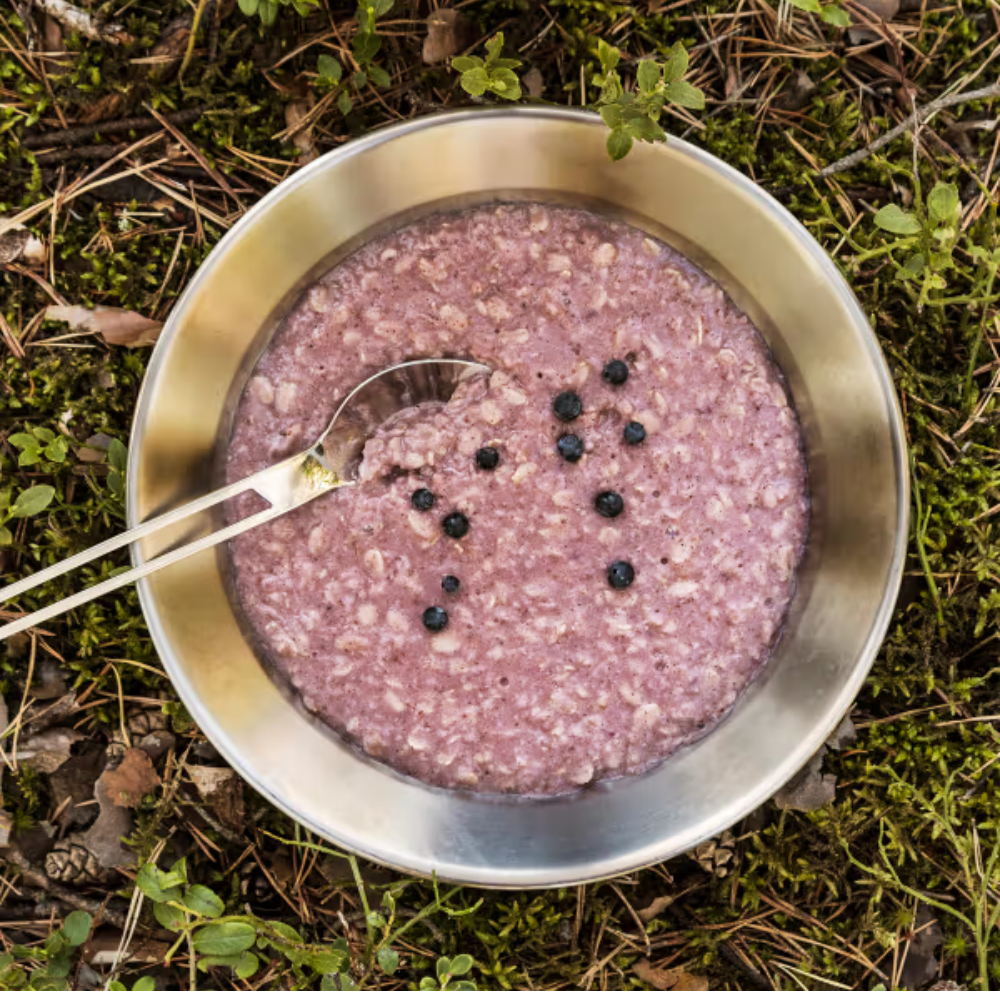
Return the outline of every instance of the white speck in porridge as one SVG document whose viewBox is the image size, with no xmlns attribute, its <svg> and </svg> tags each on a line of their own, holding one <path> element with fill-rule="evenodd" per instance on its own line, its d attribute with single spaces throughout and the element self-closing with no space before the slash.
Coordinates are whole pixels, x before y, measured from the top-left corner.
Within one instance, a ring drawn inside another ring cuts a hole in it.
<svg viewBox="0 0 1000 1000">
<path fill-rule="evenodd" d="M 289 677 L 309 708 L 366 752 L 432 785 L 537 796 L 568 792 L 603 778 L 641 772 L 704 734 L 724 716 L 765 664 L 791 599 L 808 526 L 808 492 L 798 424 L 779 373 L 758 331 L 713 282 L 677 252 L 633 228 L 578 210 L 533 204 L 431 217 L 369 244 L 317 282 L 287 317 L 255 369 L 240 404 L 228 456 L 229 477 L 240 478 L 300 449 L 321 432 L 340 399 L 366 376 L 409 357 L 452 355 L 482 360 L 494 374 L 463 384 L 449 403 L 418 407 L 389 420 L 366 446 L 358 485 L 338 491 L 239 537 L 231 544 L 237 591 L 245 615 L 274 665 Z M 566 391 L 577 395 L 582 411 L 568 422 L 555 415 L 554 399 Z M 624 501 L 619 516 L 600 516 L 594 498 L 611 491 Z M 611 359 L 628 366 L 624 383 L 601 377 Z M 646 435 L 633 444 L 622 432 L 629 421 L 641 423 Z M 582 441 L 563 456 L 555 442 L 568 433 Z M 413 502 L 418 489 L 431 492 L 430 508 Z"/>
</svg>

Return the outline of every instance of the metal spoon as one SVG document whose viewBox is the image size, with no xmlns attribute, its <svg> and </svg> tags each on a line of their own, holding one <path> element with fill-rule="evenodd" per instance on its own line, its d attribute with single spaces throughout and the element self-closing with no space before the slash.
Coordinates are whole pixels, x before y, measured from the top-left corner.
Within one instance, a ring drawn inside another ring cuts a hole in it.
<svg viewBox="0 0 1000 1000">
<path fill-rule="evenodd" d="M 230 539 L 333 490 L 355 484 L 364 445 L 378 427 L 397 412 L 426 401 L 448 401 L 460 383 L 476 375 L 489 375 L 490 367 L 477 362 L 449 359 L 431 359 L 406 362 L 387 368 L 359 384 L 340 404 L 325 431 L 311 447 L 273 466 L 152 519 L 139 526 L 28 577 L 0 591 L 0 605 L 48 581 L 217 504 L 252 490 L 270 503 L 271 507 L 190 543 L 171 550 L 143 564 L 14 621 L 0 629 L 0 639 L 4 639 L 115 590 L 196 553 Z"/>
</svg>

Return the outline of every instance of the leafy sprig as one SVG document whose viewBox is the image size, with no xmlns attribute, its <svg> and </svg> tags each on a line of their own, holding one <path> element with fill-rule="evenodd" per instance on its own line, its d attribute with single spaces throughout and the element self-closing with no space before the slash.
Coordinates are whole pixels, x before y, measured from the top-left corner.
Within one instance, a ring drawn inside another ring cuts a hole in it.
<svg viewBox="0 0 1000 1000">
<path fill-rule="evenodd" d="M 351 50 L 356 69 L 345 82 L 344 77 L 344 67 L 338 59 L 328 53 L 321 54 L 316 62 L 319 87 L 330 90 L 342 87 L 337 99 L 338 108 L 345 117 L 353 109 L 355 98 L 351 94 L 352 89 L 355 95 L 370 84 L 383 89 L 390 88 L 392 81 L 389 72 L 382 66 L 373 62 L 382 49 L 383 38 L 376 33 L 376 21 L 392 9 L 395 0 L 359 0 L 356 16 L 358 27 L 351 41 Z"/>
<path fill-rule="evenodd" d="M 6 524 L 12 520 L 33 517 L 48 507 L 55 495 L 55 488 L 47 484 L 40 484 L 23 490 L 14 498 L 11 489 L 0 489 L 0 546 L 10 545 L 14 539 Z"/>
<path fill-rule="evenodd" d="M 455 58 L 452 63 L 453 68 L 462 74 L 460 82 L 464 90 L 472 96 L 481 96 L 487 92 L 506 100 L 518 100 L 521 95 L 520 81 L 513 70 L 521 65 L 521 60 L 503 57 L 504 34 L 500 32 L 485 43 L 486 57 L 482 58 L 477 56 L 460 56 Z"/>
<path fill-rule="evenodd" d="M 319 5 L 319 0 L 238 0 L 239 6 L 242 12 L 249 17 L 258 16 L 263 25 L 270 26 L 276 21 L 281 7 L 292 7 L 299 15 L 304 17 L 311 13 L 313 9 Z"/>
<path fill-rule="evenodd" d="M 473 958 L 467 954 L 463 954 L 451 959 L 444 957 L 439 958 L 436 964 L 436 977 L 423 977 L 420 983 L 420 991 L 477 991 L 477 986 L 470 980 L 456 980 L 455 977 L 466 975 L 473 967 Z"/>
<path fill-rule="evenodd" d="M 74 911 L 67 915 L 62 927 L 55 930 L 38 946 L 13 945 L 10 952 L 0 955 L 0 990 L 9 991 L 26 989 L 30 991 L 65 991 L 70 989 L 68 979 L 71 971 L 73 957 L 77 949 L 88 940 L 94 920 L 88 912 Z M 23 967 L 22 962 L 34 965 L 30 973 Z"/>
<path fill-rule="evenodd" d="M 849 14 L 837 0 L 831 3 L 822 4 L 817 0 L 788 0 L 792 6 L 804 12 L 818 14 L 824 22 L 839 28 L 845 28 L 851 26 L 851 19 Z"/>
<path fill-rule="evenodd" d="M 66 438 L 45 427 L 29 427 L 25 431 L 13 434 L 7 440 L 19 450 L 18 466 L 24 467 L 47 462 L 58 464 L 65 460 L 68 450 L 69 444 Z"/>
</svg>

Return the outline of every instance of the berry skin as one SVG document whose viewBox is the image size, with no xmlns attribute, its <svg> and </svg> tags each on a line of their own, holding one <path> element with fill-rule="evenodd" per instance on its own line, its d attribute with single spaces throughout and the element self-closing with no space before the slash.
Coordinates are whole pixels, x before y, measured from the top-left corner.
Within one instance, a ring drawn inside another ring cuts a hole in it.
<svg viewBox="0 0 1000 1000">
<path fill-rule="evenodd" d="M 442 580 L 442 588 L 445 593 L 452 594 L 457 593 L 460 587 L 460 581 L 455 575 L 445 575 Z"/>
<path fill-rule="evenodd" d="M 560 456 L 567 461 L 572 463 L 576 463 L 583 457 L 584 451 L 584 442 L 577 435 L 571 434 L 567 434 L 561 436 L 557 441 L 557 450 Z"/>
<path fill-rule="evenodd" d="M 625 426 L 623 432 L 623 438 L 626 444 L 633 446 L 642 443 L 646 437 L 646 429 L 642 424 L 636 421 L 630 421 Z"/>
<path fill-rule="evenodd" d="M 432 508 L 436 500 L 435 495 L 428 489 L 424 488 L 420 488 L 413 493 L 411 497 L 411 504 L 417 510 L 426 512 Z"/>
<path fill-rule="evenodd" d="M 632 565 L 626 561 L 619 560 L 613 562 L 608 566 L 607 573 L 607 578 L 610 585 L 613 589 L 620 590 L 628 588 L 632 583 L 635 577 L 635 571 Z"/>
<path fill-rule="evenodd" d="M 483 470 L 493 470 L 500 464 L 500 455 L 497 449 L 490 447 L 482 447 L 476 453 L 475 458 L 477 466 Z"/>
<path fill-rule="evenodd" d="M 620 494 L 613 491 L 606 491 L 597 495 L 594 502 L 595 509 L 602 516 L 609 518 L 616 518 L 624 511 L 624 501 Z"/>
<path fill-rule="evenodd" d="M 422 619 L 424 625 L 426 629 L 432 632 L 440 632 L 448 625 L 448 614 L 444 609 L 438 606 L 433 606 L 428 608 L 423 612 Z"/>
<path fill-rule="evenodd" d="M 466 535 L 469 529 L 469 522 L 467 517 L 461 513 L 456 511 L 446 516 L 443 521 L 443 529 L 446 535 L 455 539 L 460 539 Z"/>
<path fill-rule="evenodd" d="M 628 365 L 623 361 L 615 359 L 608 362 L 604 368 L 602 374 L 603 379 L 610 384 L 616 386 L 624 384 L 628 380 L 629 374 Z"/>
<path fill-rule="evenodd" d="M 553 409 L 558 419 L 564 422 L 571 422 L 581 415 L 583 408 L 582 400 L 575 392 L 565 391 L 556 396 L 553 405 Z"/>
</svg>

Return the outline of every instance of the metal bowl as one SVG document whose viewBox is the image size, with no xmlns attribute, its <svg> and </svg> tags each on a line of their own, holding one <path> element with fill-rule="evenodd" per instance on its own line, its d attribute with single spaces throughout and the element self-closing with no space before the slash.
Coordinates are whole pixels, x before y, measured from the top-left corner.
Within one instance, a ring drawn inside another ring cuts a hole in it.
<svg viewBox="0 0 1000 1000">
<path fill-rule="evenodd" d="M 302 824 L 344 848 L 404 871 L 483 886 L 541 887 L 605 878 L 682 853 L 733 824 L 774 793 L 804 764 L 847 711 L 877 652 L 896 598 L 905 553 L 908 501 L 904 440 L 890 377 L 866 318 L 835 266 L 801 225 L 759 187 L 715 158 L 675 138 L 664 145 L 639 144 L 624 161 L 609 162 L 601 120 L 583 111 L 520 108 L 456 113 L 404 122 L 348 144 L 296 173 L 255 206 L 223 240 L 198 272 L 175 309 L 154 351 L 135 419 L 128 479 L 129 525 L 211 488 L 237 397 L 262 347 L 297 294 L 328 267 L 376 234 L 435 210 L 498 200 L 525 199 L 584 205 L 633 223 L 677 247 L 715 277 L 759 326 L 787 377 L 802 422 L 813 494 L 812 530 L 784 635 L 762 675 L 714 732 L 640 777 L 609 781 L 569 797 L 533 801 L 433 789 L 365 758 L 309 718 L 265 671 L 243 633 L 227 593 L 225 559 L 206 552 L 141 582 L 140 597 L 158 651 L 180 696 L 209 739 L 257 790 Z M 138 565 L 153 552 L 137 546 L 132 557 Z"/>
</svg>

